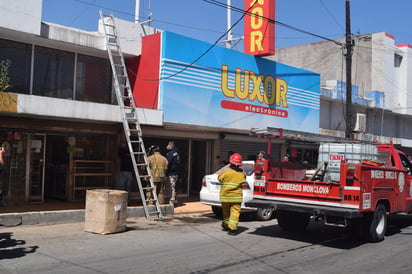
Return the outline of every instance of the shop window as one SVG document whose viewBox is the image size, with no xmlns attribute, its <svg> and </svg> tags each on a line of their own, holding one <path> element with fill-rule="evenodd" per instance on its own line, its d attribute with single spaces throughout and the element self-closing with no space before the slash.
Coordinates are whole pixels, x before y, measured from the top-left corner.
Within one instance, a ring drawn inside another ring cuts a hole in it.
<svg viewBox="0 0 412 274">
<path fill-rule="evenodd" d="M 106 143 L 107 141 L 105 136 L 84 136 L 82 137 L 76 137 L 76 144 L 73 151 L 74 153 L 74 159 L 81 160 L 103 160 L 107 158 L 106 147 Z"/>
<path fill-rule="evenodd" d="M 4 147 L 5 151 L 3 157 L 5 168 L 2 176 L 0 176 L 0 203 L 7 204 L 13 204 L 22 203 L 25 201 L 26 179 L 26 149 L 27 135 L 18 132 L 4 131 L 0 131 L 0 146 Z"/>
<path fill-rule="evenodd" d="M 77 59 L 76 90 L 76 100 L 96 102 L 99 103 L 111 103 L 111 80 L 112 78 L 111 73 L 111 69 L 108 60 L 100 58 L 89 56 L 81 55 L 79 54 Z"/>
<path fill-rule="evenodd" d="M 73 99 L 74 60 L 75 54 L 70 52 L 53 49 L 37 46 L 35 46 L 34 65 L 33 94 L 35 95 L 59 98 L 68 99 Z"/>
<path fill-rule="evenodd" d="M 111 188 L 115 186 L 113 183 L 113 147 L 114 149 L 113 137 L 100 135 L 86 135 L 82 136 L 70 136 L 67 140 L 69 145 L 68 150 L 73 156 L 71 161 L 72 167 L 71 174 L 72 186 L 69 192 L 69 200 L 80 200 L 85 198 L 86 192 L 87 189 L 102 188 Z"/>
<path fill-rule="evenodd" d="M 10 60 L 9 73 L 9 80 L 10 88 L 6 91 L 11 92 L 25 94 L 29 94 L 30 90 L 30 70 L 31 64 L 31 45 L 2 39 L 0 39 L 0 61 Z"/>
</svg>

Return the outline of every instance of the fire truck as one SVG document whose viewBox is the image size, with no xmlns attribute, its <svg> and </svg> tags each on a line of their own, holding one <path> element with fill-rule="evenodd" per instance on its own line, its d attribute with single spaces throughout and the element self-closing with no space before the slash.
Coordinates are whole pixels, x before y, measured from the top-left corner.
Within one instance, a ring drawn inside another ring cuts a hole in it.
<svg viewBox="0 0 412 274">
<path fill-rule="evenodd" d="M 310 170 L 304 164 L 289 162 L 285 163 L 274 161 L 270 158 L 257 161 L 255 167 L 255 175 L 253 199 L 245 205 L 252 207 L 263 208 L 273 207 L 276 211 L 277 221 L 282 230 L 301 231 L 305 229 L 311 219 L 322 221 L 326 225 L 349 228 L 359 236 L 371 242 L 383 241 L 387 227 L 388 214 L 408 213 L 412 212 L 412 166 L 406 155 L 395 148 L 393 144 L 363 143 L 347 142 L 343 141 L 333 142 L 319 142 L 318 168 Z M 282 137 L 282 131 L 273 134 L 266 130 L 260 136 L 258 130 L 251 131 L 260 137 L 264 134 L 268 139 L 268 152 L 270 152 L 270 139 L 274 137 Z"/>
</svg>

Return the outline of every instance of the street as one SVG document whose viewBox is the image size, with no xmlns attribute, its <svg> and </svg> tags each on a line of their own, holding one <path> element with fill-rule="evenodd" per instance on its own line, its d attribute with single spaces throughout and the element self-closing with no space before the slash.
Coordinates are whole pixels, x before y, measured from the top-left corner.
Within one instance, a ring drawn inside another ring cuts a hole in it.
<svg viewBox="0 0 412 274">
<path fill-rule="evenodd" d="M 254 221 L 246 215 L 241 217 L 240 234 L 232 236 L 221 230 L 220 221 L 210 213 L 197 213 L 199 214 L 167 216 L 163 221 L 147 221 L 143 218 L 128 218 L 128 228 L 126 232 L 106 235 L 102 235 L 84 232 L 84 223 L 9 227 L 0 227 L 0 273 L 373 273 L 412 273 L 412 263 L 410 259 L 412 225 L 412 216 L 398 216 L 390 219 L 389 227 L 384 241 L 376 244 L 367 243 L 351 238 L 343 229 L 327 227 L 312 221 L 305 232 L 299 235 L 283 231 L 276 223 L 276 219 L 265 222 Z"/>
</svg>

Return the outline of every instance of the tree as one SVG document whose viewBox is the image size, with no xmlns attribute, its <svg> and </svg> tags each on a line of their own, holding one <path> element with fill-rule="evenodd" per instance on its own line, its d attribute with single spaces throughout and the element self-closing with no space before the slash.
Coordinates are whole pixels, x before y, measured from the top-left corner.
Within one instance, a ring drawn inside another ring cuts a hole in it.
<svg viewBox="0 0 412 274">
<path fill-rule="evenodd" d="M 9 75 L 9 69 L 11 62 L 8 58 L 7 60 L 2 60 L 0 63 L 0 92 L 6 92 L 10 89 L 11 85 L 9 83 L 10 80 Z"/>
</svg>

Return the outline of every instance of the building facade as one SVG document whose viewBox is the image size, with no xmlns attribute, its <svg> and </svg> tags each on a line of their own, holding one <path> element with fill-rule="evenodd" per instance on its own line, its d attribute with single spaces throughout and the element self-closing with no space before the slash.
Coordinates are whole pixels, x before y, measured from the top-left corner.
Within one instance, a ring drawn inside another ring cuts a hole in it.
<svg viewBox="0 0 412 274">
<path fill-rule="evenodd" d="M 267 140 L 250 136 L 250 129 L 271 127 L 297 133 L 295 138 L 277 138 L 273 140 L 270 153 L 273 160 L 279 160 L 286 153 L 295 161 L 304 162 L 313 167 L 317 164 L 318 142 L 298 139 L 306 133 L 312 136 L 319 134 L 339 135 L 343 125 L 340 110 L 344 104 L 340 97 L 345 82 L 338 77 L 324 76 L 324 71 L 293 64 L 287 60 L 280 62 L 252 56 L 168 32 L 158 32 L 135 23 L 114 18 L 122 50 L 125 57 L 146 147 L 160 145 L 162 154 L 166 154 L 166 144 L 173 139 L 181 153 L 182 161 L 179 189 L 180 195 L 197 195 L 201 187 L 202 177 L 223 165 L 232 152 L 238 152 L 246 159 L 255 159 L 258 151 L 266 149 Z M 52 198 L 71 201 L 84 199 L 87 188 L 116 188 L 120 162 L 116 153 L 119 145 L 124 139 L 120 110 L 117 104 L 112 85 L 112 75 L 101 24 L 96 32 L 87 32 L 41 21 L 42 0 L 10 1 L 0 3 L 9 8 L 0 10 L 0 60 L 8 69 L 10 87 L 0 93 L 0 145 L 6 148 L 5 159 L 6 171 L 0 179 L 0 186 L 5 204 L 26 203 L 42 203 Z M 366 88 L 372 91 L 366 95 L 361 90 L 356 108 L 367 117 L 368 123 L 364 135 L 379 136 L 377 126 L 390 120 L 392 112 L 381 107 L 385 102 L 380 85 Z M 407 113 L 399 113 L 392 118 L 398 123 L 398 117 L 408 118 Z M 396 137 L 387 134 L 388 130 L 381 129 L 381 136 Z M 131 199 L 139 198 L 135 188 Z M 373 116 L 375 124 L 369 123 Z"/>
<path fill-rule="evenodd" d="M 4 154 L 6 170 L 0 180 L 0 188 L 4 204 L 33 203 L 41 203 L 50 198 L 70 201 L 84 199 L 86 188 L 116 188 L 118 170 L 117 148 L 122 136 L 121 116 L 112 87 L 112 74 L 102 34 L 98 32 L 85 32 L 41 21 L 42 1 L 3 1 L 1 5 L 7 5 L 7 9 L 1 9 L 0 30 L 0 58 L 2 69 L 6 68 L 10 86 L 0 94 L 0 145 L 6 149 Z M 157 126 L 162 125 L 162 114 L 160 110 L 138 109 L 142 124 Z M 126 54 L 131 46 L 139 54 L 139 39 L 131 39 L 125 44 Z M 137 30 L 137 25 L 119 21 L 125 32 Z"/>
<path fill-rule="evenodd" d="M 410 54 L 412 47 L 408 44 L 395 44 L 395 37 L 385 32 L 380 33 L 364 34 L 353 37 L 352 76 L 353 125 L 355 125 L 355 139 L 372 141 L 377 140 L 384 142 L 392 141 L 408 154 L 412 156 L 412 88 L 411 83 L 412 79 L 411 60 Z M 320 133 L 344 136 L 345 126 L 346 78 L 346 66 L 344 52 L 345 37 L 332 42 L 328 41 L 278 49 L 274 56 L 267 57 L 268 59 L 311 70 L 321 75 L 321 106 Z"/>
</svg>

